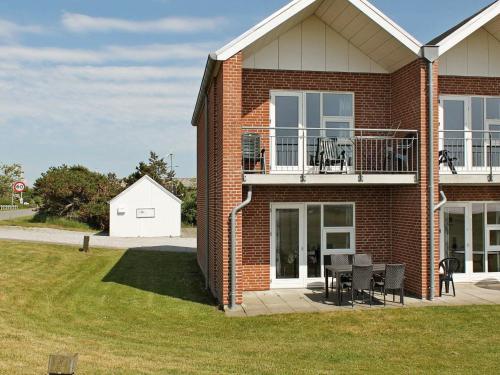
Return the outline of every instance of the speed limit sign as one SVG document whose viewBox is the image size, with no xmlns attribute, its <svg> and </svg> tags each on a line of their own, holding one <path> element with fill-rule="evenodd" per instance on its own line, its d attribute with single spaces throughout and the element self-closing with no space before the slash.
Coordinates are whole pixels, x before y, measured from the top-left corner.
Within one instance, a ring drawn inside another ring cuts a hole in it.
<svg viewBox="0 0 500 375">
<path fill-rule="evenodd" d="M 25 183 L 21 181 L 20 181 L 13 183 L 13 191 L 16 193 L 21 193 L 25 191 L 26 187 Z"/>
</svg>

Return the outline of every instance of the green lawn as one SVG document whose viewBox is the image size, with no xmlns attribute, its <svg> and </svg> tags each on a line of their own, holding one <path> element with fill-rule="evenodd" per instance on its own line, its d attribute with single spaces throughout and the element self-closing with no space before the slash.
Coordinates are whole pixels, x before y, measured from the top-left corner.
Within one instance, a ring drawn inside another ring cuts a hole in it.
<svg viewBox="0 0 500 375">
<path fill-rule="evenodd" d="M 498 374 L 500 343 L 500 306 L 444 307 L 413 309 L 386 309 L 246 318 L 227 318 L 216 309 L 203 289 L 203 281 L 198 272 L 194 255 L 130 251 L 94 250 L 87 255 L 72 247 L 0 241 L 0 374 L 42 374 L 46 369 L 48 354 L 56 352 L 80 352 L 79 374 L 332 374 L 336 373 L 453 374 Z"/>
<path fill-rule="evenodd" d="M 61 229 L 75 231 L 80 231 L 97 232 L 97 230 L 91 228 L 88 224 L 77 221 L 64 218 L 54 217 L 47 217 L 36 215 L 29 215 L 31 216 L 20 217 L 8 220 L 0 220 L 0 226 L 8 226 L 31 227 L 50 228 L 57 229 Z"/>
</svg>

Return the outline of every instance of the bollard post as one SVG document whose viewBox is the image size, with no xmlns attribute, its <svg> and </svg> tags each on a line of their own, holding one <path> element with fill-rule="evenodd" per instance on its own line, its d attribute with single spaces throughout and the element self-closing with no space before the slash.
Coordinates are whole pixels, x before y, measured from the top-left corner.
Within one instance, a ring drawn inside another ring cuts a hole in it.
<svg viewBox="0 0 500 375">
<path fill-rule="evenodd" d="M 88 236 L 84 236 L 83 243 L 83 252 L 88 253 L 89 251 L 89 247 L 90 237 Z"/>
</svg>

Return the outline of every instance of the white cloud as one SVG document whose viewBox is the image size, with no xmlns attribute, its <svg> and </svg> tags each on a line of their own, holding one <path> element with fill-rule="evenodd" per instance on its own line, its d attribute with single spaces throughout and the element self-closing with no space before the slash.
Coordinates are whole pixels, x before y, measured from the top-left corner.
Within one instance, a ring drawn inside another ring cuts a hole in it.
<svg viewBox="0 0 500 375">
<path fill-rule="evenodd" d="M 0 38 L 5 39 L 12 39 L 22 34 L 40 34 L 45 32 L 44 28 L 40 26 L 34 25 L 20 25 L 16 23 L 2 19 L 0 19 Z"/>
<path fill-rule="evenodd" d="M 109 32 L 114 31 L 134 33 L 164 33 L 168 32 L 175 33 L 191 33 L 215 30 L 225 20 L 220 17 L 211 18 L 195 17 L 171 17 L 154 20 L 140 21 L 134 21 L 116 18 L 94 17 L 82 14 L 65 12 L 62 16 L 62 23 L 65 28 L 73 32 L 83 33 L 88 32 Z"/>
<path fill-rule="evenodd" d="M 184 43 L 182 44 L 158 44 L 134 46 L 108 46 L 97 50 L 75 49 L 44 47 L 33 47 L 5 45 L 0 47 L 0 61 L 41 62 L 85 64 L 97 64 L 109 62 L 127 61 L 140 62 L 155 62 L 179 60 L 202 59 L 206 56 L 211 44 L 203 43 Z"/>
</svg>

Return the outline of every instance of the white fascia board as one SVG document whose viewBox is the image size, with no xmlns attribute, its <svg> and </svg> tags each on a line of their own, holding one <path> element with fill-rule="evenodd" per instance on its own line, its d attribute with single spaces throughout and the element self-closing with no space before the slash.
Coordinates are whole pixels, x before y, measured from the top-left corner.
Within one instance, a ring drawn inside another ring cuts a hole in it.
<svg viewBox="0 0 500 375">
<path fill-rule="evenodd" d="M 438 43 L 439 51 L 439 55 L 442 55 L 465 39 L 479 29 L 484 26 L 500 14 L 500 2 L 496 3 L 472 19 L 457 30 Z"/>
<path fill-rule="evenodd" d="M 215 58 L 220 61 L 224 61 L 228 59 L 268 33 L 306 8 L 319 0 L 294 0 L 252 28 L 217 51 L 215 53 Z"/>
<path fill-rule="evenodd" d="M 353 5 L 386 31 L 401 43 L 418 56 L 421 51 L 422 43 L 421 43 L 391 19 L 369 2 L 365 0 L 347 0 Z"/>
</svg>

